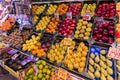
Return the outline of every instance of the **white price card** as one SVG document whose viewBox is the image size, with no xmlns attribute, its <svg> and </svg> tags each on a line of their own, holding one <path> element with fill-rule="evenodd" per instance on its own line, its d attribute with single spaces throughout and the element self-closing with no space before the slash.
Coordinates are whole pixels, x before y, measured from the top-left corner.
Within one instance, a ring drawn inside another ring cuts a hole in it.
<svg viewBox="0 0 120 80">
<path fill-rule="evenodd" d="M 68 19 L 72 19 L 72 12 L 67 12 L 67 14 L 66 14 Z"/>
<path fill-rule="evenodd" d="M 34 74 L 37 75 L 38 73 L 38 68 L 35 64 L 34 66 Z"/>
<path fill-rule="evenodd" d="M 54 18 L 58 18 L 59 20 L 59 12 L 55 12 L 57 13 L 54 13 Z"/>
<path fill-rule="evenodd" d="M 91 20 L 91 17 L 92 13 L 91 12 L 88 12 L 84 13 L 83 19 L 86 20 Z"/>
</svg>

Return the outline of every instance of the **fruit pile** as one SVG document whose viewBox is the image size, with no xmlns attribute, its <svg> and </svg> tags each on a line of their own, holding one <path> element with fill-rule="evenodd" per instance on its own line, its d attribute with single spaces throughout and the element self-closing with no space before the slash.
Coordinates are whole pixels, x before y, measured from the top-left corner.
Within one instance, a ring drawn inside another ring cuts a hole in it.
<svg viewBox="0 0 120 80">
<path fill-rule="evenodd" d="M 57 9 L 57 5 L 50 4 L 49 8 L 47 10 L 47 14 L 50 15 L 54 14 Z"/>
<path fill-rule="evenodd" d="M 11 30 L 12 27 L 14 26 L 15 20 L 14 18 L 9 18 L 3 22 L 0 27 L 0 30 L 6 31 Z"/>
<path fill-rule="evenodd" d="M 53 45 L 52 46 L 47 56 L 48 59 L 53 62 L 56 62 L 57 64 L 62 62 L 66 53 L 67 49 L 69 46 L 69 45 L 73 45 L 74 43 L 71 38 L 64 38 L 60 43 L 60 40 L 56 40 L 57 42 Z M 67 45 L 69 44 L 67 44 L 68 40 L 71 44 Z"/>
<path fill-rule="evenodd" d="M 59 5 L 57 11 L 55 12 L 59 12 L 60 15 L 66 14 L 67 11 L 69 7 L 68 4 L 65 4 L 63 3 Z"/>
<path fill-rule="evenodd" d="M 59 32 L 59 35 L 70 36 L 74 33 L 74 29 L 76 26 L 76 19 L 71 19 L 65 18 L 62 24 L 61 25 Z"/>
<path fill-rule="evenodd" d="M 39 33 L 38 36 L 33 35 L 32 34 L 31 39 L 25 41 L 25 44 L 24 42 L 22 50 L 25 51 L 29 51 L 33 50 L 36 44 L 40 42 L 39 41 L 41 37 L 41 33 Z"/>
<path fill-rule="evenodd" d="M 107 3 L 103 2 L 99 4 L 97 8 L 97 16 L 100 17 L 109 18 L 113 18 L 115 14 L 115 2 L 113 2 Z"/>
<path fill-rule="evenodd" d="M 76 38 L 81 38 L 86 40 L 91 38 L 90 37 L 92 30 L 92 23 L 82 19 L 79 19 L 77 25 L 76 30 L 74 36 Z"/>
<path fill-rule="evenodd" d="M 28 70 L 25 74 L 24 80 L 50 80 L 50 77 L 54 74 L 55 70 L 54 68 L 48 65 L 45 61 L 41 60 L 37 61 L 39 62 L 36 62 L 35 66 L 36 65 L 38 69 L 38 74 L 36 75 L 34 75 L 34 68 L 33 67 Z"/>
<path fill-rule="evenodd" d="M 54 32 L 58 31 L 58 26 L 61 21 L 60 19 L 56 18 L 52 18 L 49 24 L 48 23 L 48 27 L 46 29 L 47 32 L 52 33 L 56 33 Z"/>
<path fill-rule="evenodd" d="M 114 76 L 115 76 L 113 69 L 114 68 L 113 61 L 113 60 L 107 57 L 107 49 L 98 47 L 96 46 L 91 46 L 90 51 L 90 56 L 88 66 L 88 75 L 93 79 L 109 80 L 114 80 Z"/>
<path fill-rule="evenodd" d="M 92 17 L 93 16 L 95 15 L 96 3 L 85 3 L 83 6 L 81 13 L 81 16 L 84 16 L 85 13 L 89 13 L 90 12 Z"/>
<path fill-rule="evenodd" d="M 77 16 L 79 13 L 82 6 L 82 3 L 71 3 L 69 8 L 68 11 L 68 12 L 72 12 L 72 16 Z"/>
<path fill-rule="evenodd" d="M 93 31 L 93 38 L 95 41 L 107 43 L 112 44 L 114 41 L 114 37 L 115 33 L 114 28 L 114 21 L 105 21 L 104 23 L 100 23 L 96 22 L 95 25 L 95 27 Z"/>
<path fill-rule="evenodd" d="M 44 4 L 45 5 L 41 5 L 37 7 L 37 10 L 36 8 L 34 13 L 38 15 L 40 15 L 42 13 L 44 13 L 42 12 L 46 9 L 46 5 Z"/>
<path fill-rule="evenodd" d="M 33 18 L 33 19 L 34 24 L 36 24 L 39 19 L 39 18 L 36 14 Z"/>
<path fill-rule="evenodd" d="M 35 13 L 35 12 L 38 8 L 40 6 L 36 5 L 33 5 L 32 8 L 32 12 Z"/>
<path fill-rule="evenodd" d="M 42 18 L 39 22 L 36 27 L 36 31 L 43 30 L 46 28 L 50 21 L 50 17 L 46 16 L 42 17 Z"/>
<path fill-rule="evenodd" d="M 39 43 L 40 37 L 41 39 L 41 34 L 39 32 L 38 36 L 32 35 L 30 40 L 26 40 L 25 44 L 23 44 L 23 46 L 22 50 L 25 51 L 31 51 L 33 55 L 37 55 L 39 57 L 45 56 L 46 54 L 45 50 L 44 49 L 43 47 L 42 49 L 42 45 L 40 41 Z"/>
<path fill-rule="evenodd" d="M 117 23 L 116 26 L 116 42 L 120 43 L 120 23 Z"/>
<path fill-rule="evenodd" d="M 69 47 L 69 51 L 67 51 L 67 53 L 66 57 L 64 61 L 65 66 L 67 66 L 70 70 L 74 70 L 73 69 L 78 71 L 80 73 L 84 72 L 85 70 L 86 63 L 88 51 L 88 46 L 86 46 L 84 42 L 80 42 L 78 46 L 76 46 L 76 49 L 78 50 L 74 51 L 75 43 L 73 44 Z"/>
<path fill-rule="evenodd" d="M 31 30 L 23 30 L 22 32 L 17 28 L 15 28 L 12 33 L 10 33 L 7 37 L 6 35 L 6 39 L 3 41 L 7 44 L 10 44 L 14 47 L 21 47 L 21 46 L 28 37 L 29 37 L 31 32 L 29 31 Z"/>
<path fill-rule="evenodd" d="M 116 64 L 117 72 L 117 80 L 119 80 L 120 78 L 120 60 L 117 60 Z"/>
</svg>

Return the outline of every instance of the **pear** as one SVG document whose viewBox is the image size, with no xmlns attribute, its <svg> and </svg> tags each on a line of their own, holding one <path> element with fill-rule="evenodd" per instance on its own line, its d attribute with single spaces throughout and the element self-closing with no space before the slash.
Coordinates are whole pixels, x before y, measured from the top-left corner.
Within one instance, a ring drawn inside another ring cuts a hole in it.
<svg viewBox="0 0 120 80">
<path fill-rule="evenodd" d="M 94 65 L 94 62 L 91 57 L 89 60 L 89 63 L 92 65 Z"/>
<path fill-rule="evenodd" d="M 112 78 L 109 74 L 107 77 L 107 80 L 113 80 L 113 76 Z"/>
<path fill-rule="evenodd" d="M 99 63 L 98 62 L 100 61 L 98 56 L 95 57 L 95 62 Z"/>
<path fill-rule="evenodd" d="M 105 76 L 102 74 L 101 75 L 100 79 L 102 80 L 106 80 Z"/>
<path fill-rule="evenodd" d="M 111 67 L 112 66 L 112 62 L 108 59 L 106 61 L 108 66 Z"/>
<path fill-rule="evenodd" d="M 93 60 L 95 56 L 94 53 L 91 53 L 90 56 Z"/>
<path fill-rule="evenodd" d="M 118 73 L 118 80 L 120 80 L 120 73 Z"/>
<path fill-rule="evenodd" d="M 118 71 L 120 72 L 120 66 L 118 65 L 116 65 Z"/>
<path fill-rule="evenodd" d="M 102 54 L 106 54 L 106 50 L 101 50 L 100 53 Z"/>
<path fill-rule="evenodd" d="M 107 65 L 107 73 L 111 75 L 113 74 L 113 70 L 109 67 Z"/>
<path fill-rule="evenodd" d="M 100 55 L 100 59 L 104 61 L 106 61 L 106 58 L 104 56 Z"/>
<path fill-rule="evenodd" d="M 88 69 L 90 70 L 88 71 L 94 72 L 94 69 L 90 64 Z"/>
<path fill-rule="evenodd" d="M 88 74 L 90 77 L 90 78 L 94 79 L 95 77 L 93 73 L 88 70 Z"/>
<path fill-rule="evenodd" d="M 101 67 L 101 71 L 103 75 L 104 73 L 104 76 L 107 76 L 107 71 Z"/>
<path fill-rule="evenodd" d="M 94 67 L 96 70 L 100 70 L 100 66 L 99 65 L 95 63 L 94 66 Z"/>
<path fill-rule="evenodd" d="M 106 65 L 101 59 L 100 61 L 100 66 L 104 68 L 105 70 L 107 66 Z"/>
<path fill-rule="evenodd" d="M 100 73 L 97 69 L 94 74 L 96 78 L 99 78 L 100 77 Z"/>
<path fill-rule="evenodd" d="M 120 60 L 118 60 L 117 62 L 117 66 L 118 64 L 120 67 Z"/>
</svg>

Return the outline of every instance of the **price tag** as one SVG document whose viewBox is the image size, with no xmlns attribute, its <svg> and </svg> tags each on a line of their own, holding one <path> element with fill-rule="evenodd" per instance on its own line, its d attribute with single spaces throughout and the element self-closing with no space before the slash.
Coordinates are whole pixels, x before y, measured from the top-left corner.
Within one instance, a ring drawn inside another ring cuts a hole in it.
<svg viewBox="0 0 120 80">
<path fill-rule="evenodd" d="M 116 59 L 119 59 L 120 61 L 120 48 L 112 47 L 109 48 L 108 57 Z"/>
<path fill-rule="evenodd" d="M 38 73 L 38 68 L 35 64 L 34 66 L 34 74 L 37 75 Z"/>
<path fill-rule="evenodd" d="M 67 71 L 61 68 L 59 68 L 58 71 L 58 76 L 63 79 L 66 80 L 67 78 L 67 73 L 68 75 Z"/>
<path fill-rule="evenodd" d="M 54 18 L 58 18 L 59 20 L 59 12 L 55 12 L 57 13 L 54 13 Z"/>
<path fill-rule="evenodd" d="M 91 20 L 91 17 L 92 13 L 91 12 L 88 12 L 84 13 L 83 19 L 86 20 Z"/>
<path fill-rule="evenodd" d="M 67 12 L 67 14 L 66 14 L 68 19 L 72 19 L 72 12 Z"/>
<path fill-rule="evenodd" d="M 102 24 L 100 23 L 104 24 L 105 22 L 103 18 L 104 17 L 96 17 L 95 20 L 96 22 Z"/>
<path fill-rule="evenodd" d="M 18 54 L 14 54 L 12 57 L 12 60 L 15 60 L 19 55 Z"/>
</svg>

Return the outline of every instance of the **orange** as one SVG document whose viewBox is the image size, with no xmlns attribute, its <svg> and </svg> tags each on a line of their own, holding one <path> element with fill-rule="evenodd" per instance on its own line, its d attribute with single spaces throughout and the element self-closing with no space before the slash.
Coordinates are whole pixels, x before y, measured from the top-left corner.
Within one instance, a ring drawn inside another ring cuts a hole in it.
<svg viewBox="0 0 120 80">
<path fill-rule="evenodd" d="M 36 55 L 36 50 L 33 50 L 32 53 L 34 55 Z"/>
</svg>

